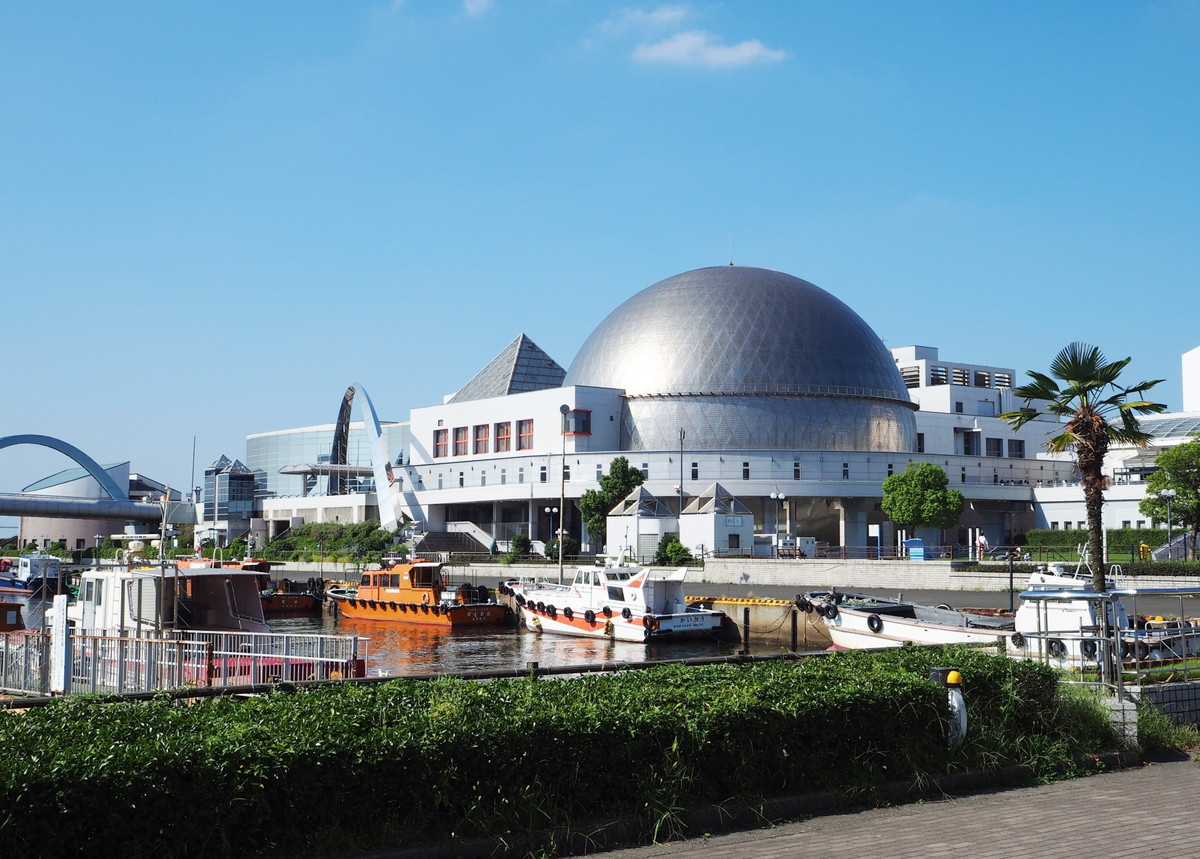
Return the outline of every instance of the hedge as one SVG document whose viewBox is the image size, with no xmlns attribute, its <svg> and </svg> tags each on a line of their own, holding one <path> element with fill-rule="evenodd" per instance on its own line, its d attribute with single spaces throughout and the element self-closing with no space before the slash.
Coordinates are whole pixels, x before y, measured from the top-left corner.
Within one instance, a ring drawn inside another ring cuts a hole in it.
<svg viewBox="0 0 1200 859">
<path fill-rule="evenodd" d="M 481 683 L 452 679 L 319 686 L 245 699 L 220 698 L 189 704 L 164 695 L 150 702 L 110 702 L 80 696 L 0 719 L 0 842 L 8 859 L 68 853 L 153 857 L 338 854 L 486 837 L 505 851 L 554 852 L 558 832 L 585 832 L 599 820 L 624 820 L 646 838 L 679 833 L 682 812 L 699 804 L 731 802 L 754 808 L 768 797 L 821 789 L 863 799 L 885 782 L 922 780 L 958 769 L 1025 764 L 1046 772 L 1069 768 L 1077 754 L 1115 747 L 1117 741 L 1102 713 L 1068 711 L 1049 668 L 961 648 L 905 648 L 876 654 L 850 652 L 803 659 L 706 666 L 672 666 L 562 680 L 508 679 Z M 928 679 L 931 666 L 959 667 L 971 721 L 966 742 L 955 752 L 947 749 L 948 710 L 945 690 Z"/>
</svg>

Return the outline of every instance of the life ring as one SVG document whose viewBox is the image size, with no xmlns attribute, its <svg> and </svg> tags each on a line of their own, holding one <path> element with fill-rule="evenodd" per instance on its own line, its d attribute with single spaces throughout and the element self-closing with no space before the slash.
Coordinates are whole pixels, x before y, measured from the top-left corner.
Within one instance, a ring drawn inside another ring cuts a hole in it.
<svg viewBox="0 0 1200 859">
<path fill-rule="evenodd" d="M 563 609 L 563 613 L 564 617 L 568 620 L 573 620 L 573 612 L 572 608 L 568 606 Z"/>
<path fill-rule="evenodd" d="M 632 610 L 628 607 L 624 607 L 621 611 L 621 616 L 626 620 L 630 620 L 632 617 Z M 606 617 L 611 617 L 611 610 L 606 606 L 604 610 Z"/>
<path fill-rule="evenodd" d="M 1096 640 L 1091 638 L 1083 638 L 1080 643 L 1080 649 L 1083 656 L 1089 659 L 1093 658 L 1097 655 L 1098 648 Z"/>
<path fill-rule="evenodd" d="M 1018 648 L 1024 648 L 1025 644 L 1025 636 L 1020 632 L 1015 632 L 1011 635 L 1010 639 L 1013 645 Z"/>
<path fill-rule="evenodd" d="M 883 627 L 883 623 L 879 615 L 875 614 L 870 614 L 867 619 L 867 625 L 871 632 L 876 633 L 880 633 Z"/>
<path fill-rule="evenodd" d="M 1049 654 L 1054 657 L 1063 657 L 1066 653 L 1066 645 L 1062 640 L 1056 639 L 1050 639 L 1047 646 Z"/>
<path fill-rule="evenodd" d="M 836 619 L 839 613 L 838 605 L 831 603 L 827 605 L 826 604 L 824 617 L 828 620 L 832 620 Z"/>
<path fill-rule="evenodd" d="M 585 621 L 590 624 L 595 622 L 595 614 L 591 609 L 585 610 L 584 617 Z"/>
<path fill-rule="evenodd" d="M 943 603 L 935 606 L 935 609 L 953 611 L 952 607 L 947 604 Z"/>
<path fill-rule="evenodd" d="M 422 603 L 427 605 L 429 602 L 429 595 L 430 594 L 426 593 L 422 595 Z"/>
</svg>

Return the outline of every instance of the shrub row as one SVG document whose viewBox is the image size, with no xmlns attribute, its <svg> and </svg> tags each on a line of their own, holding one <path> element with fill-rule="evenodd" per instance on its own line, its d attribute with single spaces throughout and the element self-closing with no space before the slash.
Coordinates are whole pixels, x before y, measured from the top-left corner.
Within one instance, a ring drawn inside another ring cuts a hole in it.
<svg viewBox="0 0 1200 859">
<path fill-rule="evenodd" d="M 752 807 L 767 797 L 823 789 L 860 797 L 884 782 L 922 779 L 958 768 L 1029 764 L 1045 770 L 1069 766 L 1079 752 L 1111 748 L 1115 740 L 1102 714 L 1064 716 L 1054 676 L 1046 667 L 960 648 L 904 648 L 880 654 L 853 653 L 740 665 L 659 667 L 619 674 L 559 680 L 514 679 L 479 683 L 449 679 L 315 687 L 244 700 L 214 699 L 188 705 L 165 696 L 148 703 L 108 702 L 80 697 L 0 719 L 0 840 L 9 859 L 60 852 L 144 856 L 325 855 L 477 837 L 490 837 L 509 850 L 546 851 L 551 827 L 580 832 L 599 819 L 623 819 L 647 835 L 676 834 L 681 812 L 700 803 L 739 801 Z M 927 678 L 934 665 L 953 665 L 962 670 L 970 720 L 967 742 L 956 752 L 948 751 L 946 691 Z"/>
</svg>

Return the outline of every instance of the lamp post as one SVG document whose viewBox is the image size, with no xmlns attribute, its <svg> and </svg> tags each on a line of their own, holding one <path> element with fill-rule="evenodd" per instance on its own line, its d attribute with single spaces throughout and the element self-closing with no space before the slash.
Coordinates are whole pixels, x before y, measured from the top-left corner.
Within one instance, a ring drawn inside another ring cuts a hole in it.
<svg viewBox="0 0 1200 859">
<path fill-rule="evenodd" d="M 786 503 L 787 497 L 785 493 L 779 492 L 771 492 L 770 498 L 780 503 L 780 512 L 783 513 L 786 511 Z M 777 517 L 776 524 L 776 532 L 779 533 L 779 517 Z"/>
<path fill-rule="evenodd" d="M 558 509 L 565 514 L 565 450 L 567 430 L 567 417 L 571 408 L 566 404 L 561 404 L 560 411 L 561 459 L 560 464 L 560 504 Z M 558 535 L 558 583 L 563 584 L 564 577 L 563 566 L 564 539 L 563 526 L 563 518 L 560 514 Z"/>
<path fill-rule="evenodd" d="M 96 541 L 95 554 L 95 565 L 98 569 L 101 565 L 101 549 L 104 535 L 98 534 L 94 536 Z"/>
<path fill-rule="evenodd" d="M 548 506 L 544 508 L 544 510 L 548 518 L 548 532 L 551 537 L 554 533 L 554 518 L 561 508 Z M 559 541 L 561 547 L 561 538 Z"/>
<path fill-rule="evenodd" d="M 1172 500 L 1176 497 L 1176 491 L 1172 489 L 1164 489 L 1159 494 L 1166 504 L 1167 513 L 1168 535 L 1168 559 L 1173 561 L 1173 535 L 1171 509 Z"/>
</svg>

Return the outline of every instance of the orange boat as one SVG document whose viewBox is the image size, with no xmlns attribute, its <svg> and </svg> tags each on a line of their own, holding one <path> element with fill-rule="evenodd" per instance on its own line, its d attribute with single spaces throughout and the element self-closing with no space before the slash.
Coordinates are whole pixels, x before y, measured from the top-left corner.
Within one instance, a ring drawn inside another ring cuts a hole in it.
<svg viewBox="0 0 1200 859">
<path fill-rule="evenodd" d="M 363 572 L 358 588 L 333 588 L 326 592 L 345 618 L 428 625 L 450 628 L 502 624 L 509 611 L 507 607 L 495 601 L 486 586 L 446 585 L 441 574 L 441 562 L 416 559 L 410 563 L 399 563 L 382 568 Z"/>
</svg>

